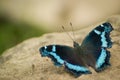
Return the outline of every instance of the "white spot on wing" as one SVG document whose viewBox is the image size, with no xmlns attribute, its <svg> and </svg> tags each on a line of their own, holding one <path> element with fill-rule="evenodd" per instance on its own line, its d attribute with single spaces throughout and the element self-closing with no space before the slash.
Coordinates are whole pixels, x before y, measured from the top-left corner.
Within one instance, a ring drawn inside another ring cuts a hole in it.
<svg viewBox="0 0 120 80">
<path fill-rule="evenodd" d="M 101 34 L 101 32 L 97 30 L 94 30 L 95 33 L 99 35 Z"/>
<path fill-rule="evenodd" d="M 102 65 L 105 61 L 107 54 L 105 49 L 103 48 L 102 47 L 101 53 L 96 63 L 96 68 L 98 68 L 102 66 Z"/>
<path fill-rule="evenodd" d="M 101 23 L 101 27 L 104 27 L 103 23 L 102 25 Z"/>
<path fill-rule="evenodd" d="M 47 46 L 44 46 L 45 49 L 47 49 Z"/>
</svg>

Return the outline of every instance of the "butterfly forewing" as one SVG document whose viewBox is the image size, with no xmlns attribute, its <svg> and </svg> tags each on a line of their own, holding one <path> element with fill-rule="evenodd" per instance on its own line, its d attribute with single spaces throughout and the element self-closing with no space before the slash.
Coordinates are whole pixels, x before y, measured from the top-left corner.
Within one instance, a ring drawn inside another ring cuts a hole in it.
<svg viewBox="0 0 120 80">
<path fill-rule="evenodd" d="M 100 25 L 91 31 L 86 37 L 83 41 L 81 45 L 82 51 L 83 49 L 84 55 L 85 53 L 87 58 L 86 61 L 87 59 L 87 64 L 93 67 L 96 71 L 100 71 L 104 69 L 105 68 L 110 65 L 109 60 L 110 56 L 110 52 L 106 49 L 109 48 L 113 47 L 112 46 L 112 42 L 110 37 L 110 33 L 113 29 L 110 23 L 105 23 L 101 25 Z"/>
<path fill-rule="evenodd" d="M 74 50 L 76 49 L 68 46 L 58 45 L 47 45 L 49 46 L 45 46 L 41 48 L 40 47 L 40 52 L 42 56 L 45 56 L 50 57 L 56 66 L 60 66 L 64 65 L 66 69 L 74 74 L 76 75 L 74 76 L 80 76 L 82 74 L 90 74 L 91 73 L 88 68 L 87 68 L 85 63 L 83 62 L 82 57 L 79 52 L 80 51 Z"/>
</svg>

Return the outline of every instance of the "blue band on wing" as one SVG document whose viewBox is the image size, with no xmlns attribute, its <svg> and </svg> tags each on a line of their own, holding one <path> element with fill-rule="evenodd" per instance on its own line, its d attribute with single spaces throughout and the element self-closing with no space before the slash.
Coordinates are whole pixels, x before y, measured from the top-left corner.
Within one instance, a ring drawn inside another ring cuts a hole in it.
<svg viewBox="0 0 120 80">
<path fill-rule="evenodd" d="M 94 67 L 99 68 L 105 63 L 105 60 L 107 56 L 106 50 L 103 48 L 102 47 L 101 53 L 96 63 L 96 66 Z"/>
<path fill-rule="evenodd" d="M 107 47 L 107 43 L 109 42 L 106 41 L 105 32 L 103 32 L 102 31 L 101 36 L 102 47 Z"/>
<path fill-rule="evenodd" d="M 83 74 L 91 74 L 92 72 L 86 67 L 81 66 L 69 63 L 65 61 L 65 65 L 66 69 L 73 73 L 76 77 L 78 77 Z"/>
<path fill-rule="evenodd" d="M 60 56 L 59 57 L 56 53 L 56 46 L 54 44 L 52 47 L 52 52 L 48 52 L 47 49 L 47 47 L 45 46 L 42 48 L 40 50 L 42 56 L 45 57 L 47 56 L 52 58 L 52 59 L 57 66 L 57 63 L 59 67 L 60 65 L 64 64 L 64 60 L 61 59 Z"/>
<path fill-rule="evenodd" d="M 79 71 L 83 72 L 90 71 L 85 67 L 83 67 L 78 65 L 74 65 L 67 62 L 65 62 L 65 64 L 68 68 L 79 72 Z"/>
<path fill-rule="evenodd" d="M 98 35 L 100 35 L 101 39 L 101 40 L 102 45 L 100 46 L 104 47 L 108 47 L 108 43 L 105 35 L 106 34 L 105 31 L 101 32 L 95 29 L 94 32 Z"/>
<path fill-rule="evenodd" d="M 57 46 L 53 45 L 52 50 L 54 52 L 56 52 L 56 47 Z"/>
<path fill-rule="evenodd" d="M 56 60 L 58 63 L 63 64 L 64 62 L 65 61 L 61 59 L 57 54 L 53 52 L 49 52 L 49 55 L 53 56 Z"/>
</svg>

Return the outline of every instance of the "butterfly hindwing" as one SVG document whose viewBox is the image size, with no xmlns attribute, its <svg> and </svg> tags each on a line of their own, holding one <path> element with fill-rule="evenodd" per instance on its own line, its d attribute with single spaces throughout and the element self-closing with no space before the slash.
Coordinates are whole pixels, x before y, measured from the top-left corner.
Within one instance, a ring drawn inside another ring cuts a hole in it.
<svg viewBox="0 0 120 80">
<path fill-rule="evenodd" d="M 73 48 L 68 46 L 58 45 L 47 45 L 49 46 L 45 46 L 41 48 L 40 49 L 41 56 L 42 56 L 46 57 L 44 56 L 50 57 L 56 66 L 60 66 L 64 65 L 67 70 L 71 72 L 76 76 L 80 76 L 82 74 L 90 74 L 91 73 L 88 68 L 87 68 L 85 64 L 82 60 L 82 57 L 78 54 L 80 53 L 76 53 L 78 52 Z"/>
<path fill-rule="evenodd" d="M 110 23 L 105 23 L 103 24 L 98 26 L 89 33 L 83 41 L 83 43 L 81 45 L 82 51 L 83 49 L 84 54 L 88 54 L 85 56 L 89 57 L 88 62 L 87 60 L 87 64 L 93 67 L 96 71 L 100 71 L 104 69 L 105 68 L 110 65 L 109 60 L 110 56 L 110 52 L 106 49 L 109 48 L 113 47 L 112 46 L 112 42 L 110 37 L 110 33 L 113 29 Z"/>
</svg>

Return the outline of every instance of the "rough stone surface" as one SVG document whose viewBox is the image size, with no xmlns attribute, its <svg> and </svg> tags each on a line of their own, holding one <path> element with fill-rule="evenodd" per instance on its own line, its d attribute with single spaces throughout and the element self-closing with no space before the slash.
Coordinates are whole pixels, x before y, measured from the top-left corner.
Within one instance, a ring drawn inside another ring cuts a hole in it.
<svg viewBox="0 0 120 80">
<path fill-rule="evenodd" d="M 105 71 L 98 73 L 96 73 L 92 68 L 92 74 L 87 75 L 83 75 L 77 78 L 75 78 L 71 75 L 67 73 L 64 69 L 65 68 L 59 68 L 54 66 L 50 60 L 51 59 L 41 57 L 39 53 L 39 48 L 44 45 L 55 44 L 62 44 L 72 46 L 72 41 L 69 36 L 65 33 L 54 33 L 46 34 L 38 38 L 33 38 L 25 41 L 10 49 L 4 52 L 5 53 L 1 56 L 0 57 L 0 80 L 120 80 L 120 27 L 117 21 L 117 25 L 113 23 L 116 20 L 109 20 L 112 22 L 115 29 L 111 34 L 112 39 L 114 42 L 113 46 L 110 50 L 112 55 L 110 61 L 112 65 L 112 66 L 105 70 Z M 92 29 L 96 26 L 90 26 L 92 27 L 82 29 L 76 32 L 75 33 L 75 39 L 79 42 L 81 43 L 84 38 L 88 33 Z M 69 35 L 73 36 L 71 31 Z"/>
</svg>

